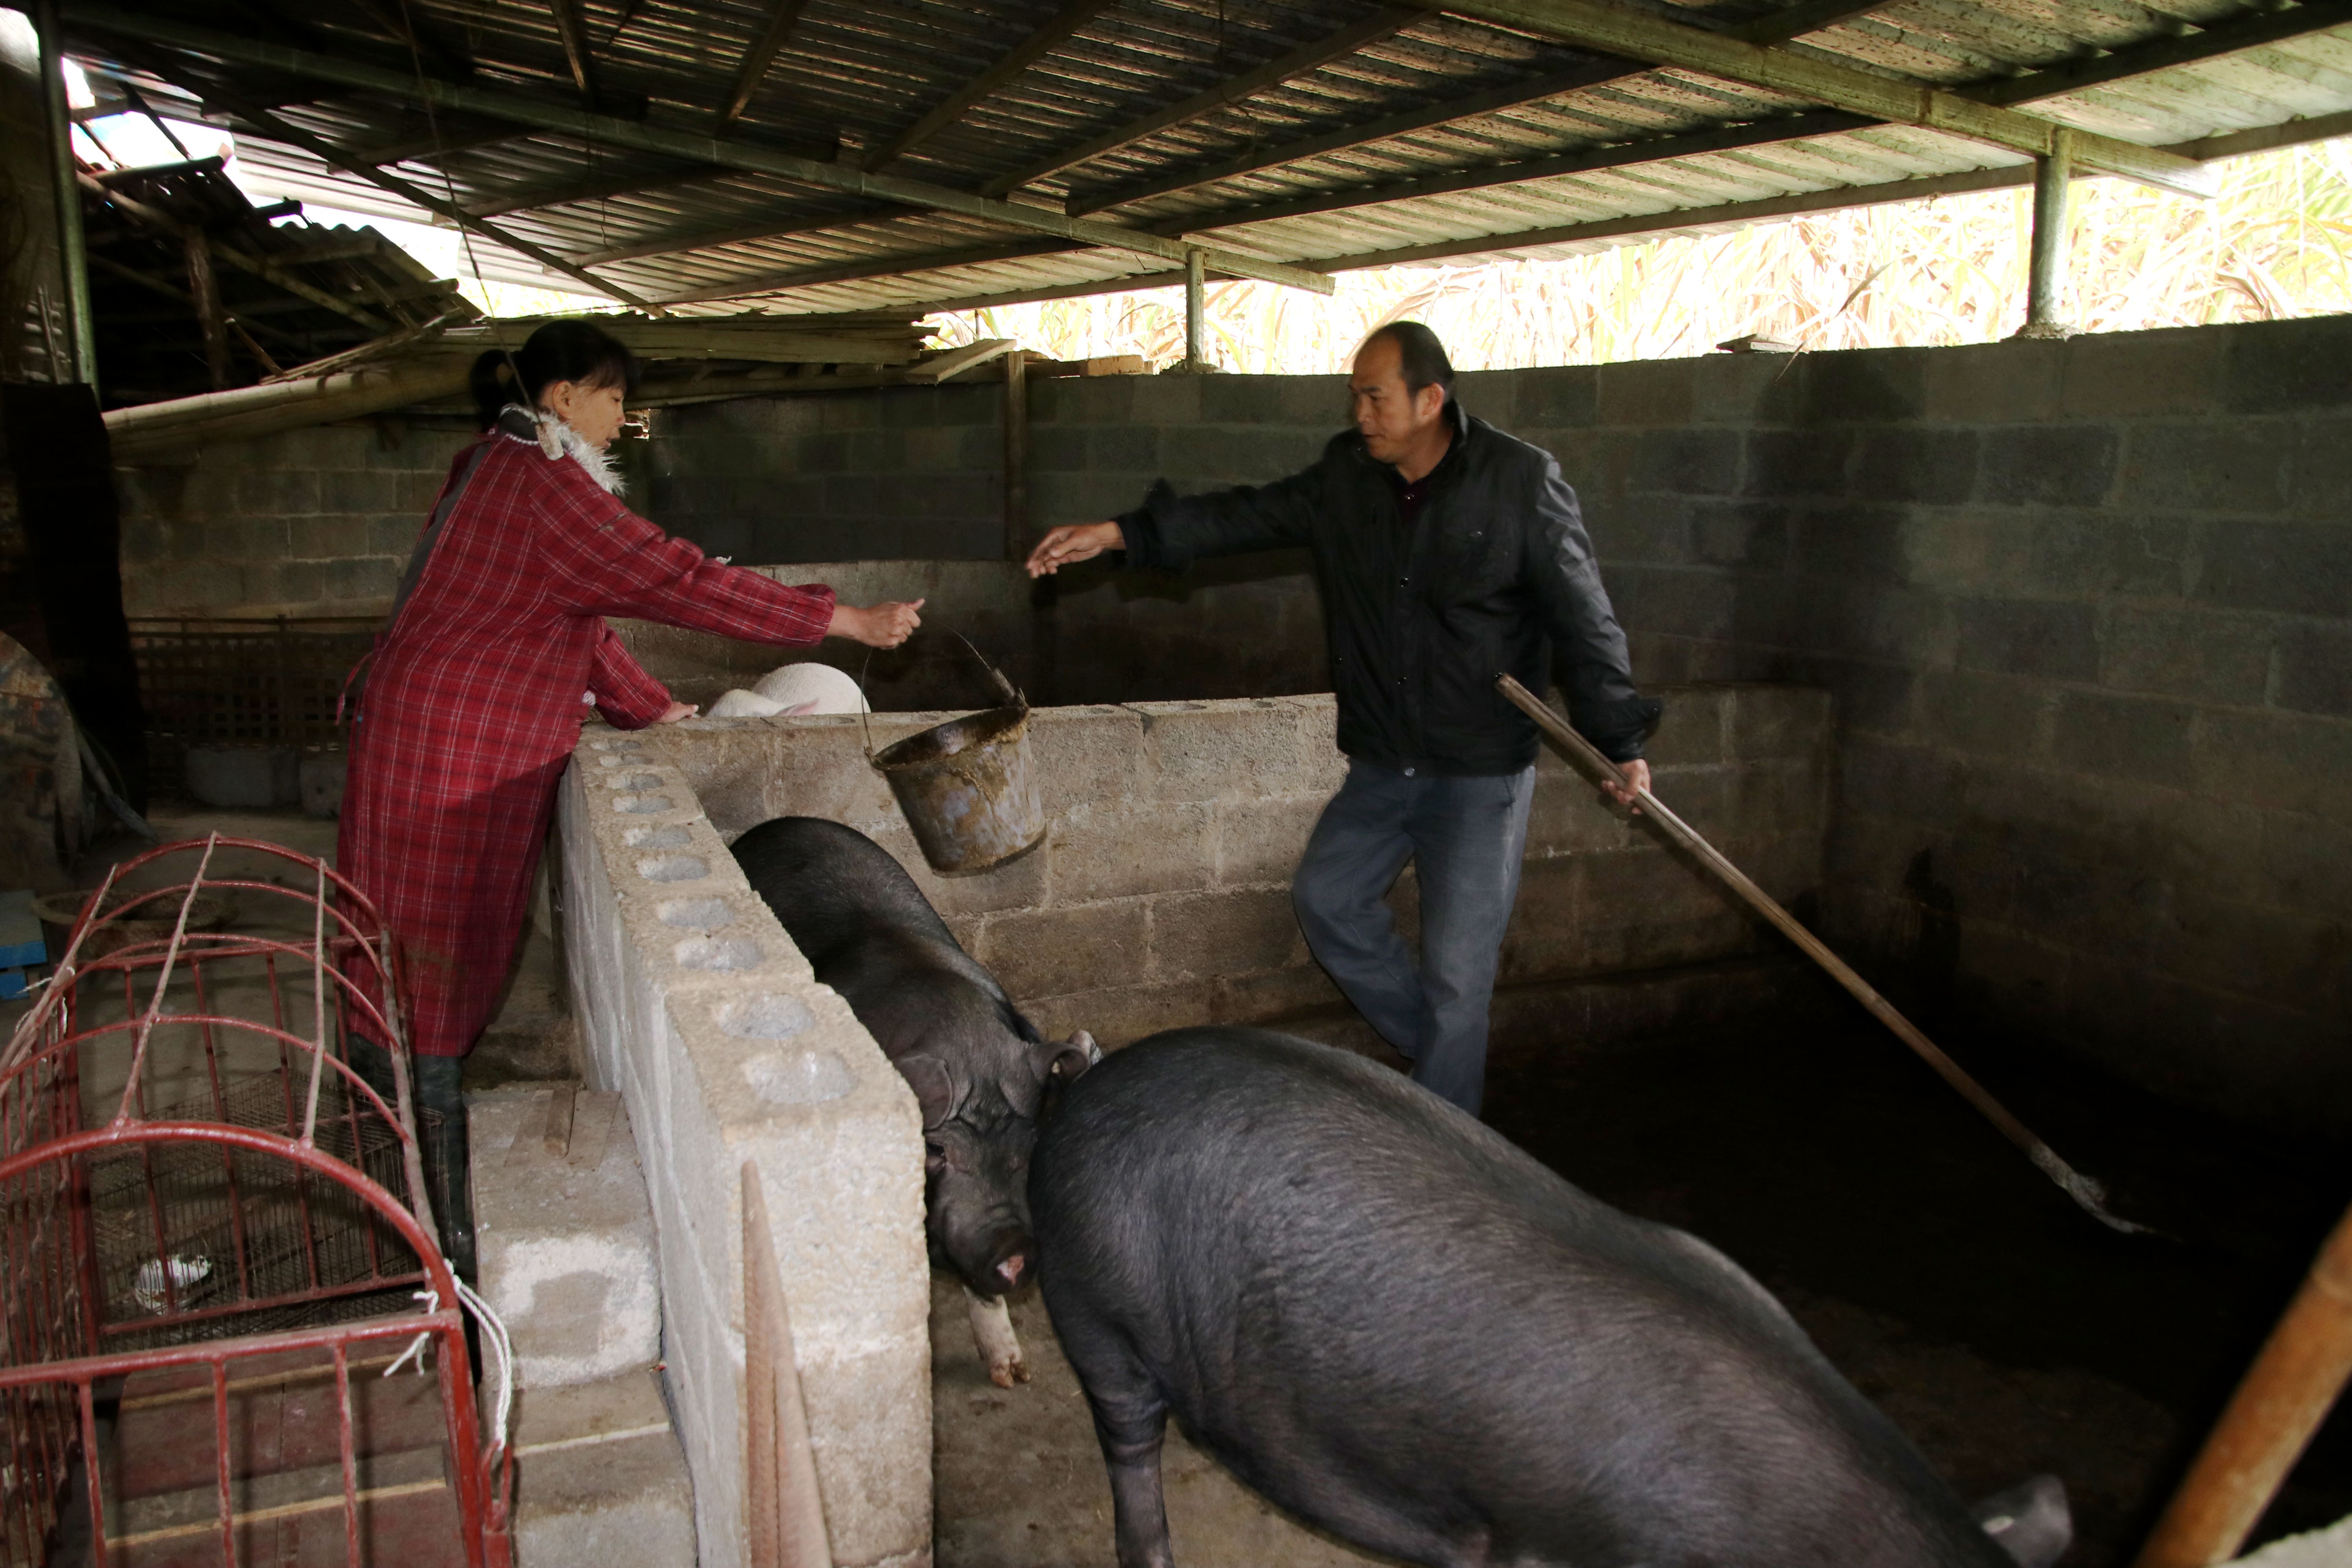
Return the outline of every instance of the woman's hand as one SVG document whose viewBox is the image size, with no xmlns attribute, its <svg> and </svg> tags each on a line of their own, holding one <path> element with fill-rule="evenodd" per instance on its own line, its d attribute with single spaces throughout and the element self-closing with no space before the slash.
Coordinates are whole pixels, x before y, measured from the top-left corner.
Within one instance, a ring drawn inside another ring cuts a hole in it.
<svg viewBox="0 0 2352 1568">
<path fill-rule="evenodd" d="M 683 703 L 672 700 L 663 714 L 655 720 L 655 723 L 674 723 L 698 713 L 698 705 Z"/>
<path fill-rule="evenodd" d="M 862 607 L 836 604 L 827 635 L 848 638 L 879 649 L 900 647 L 920 624 L 919 609 L 926 601 L 919 599 L 909 602 L 883 602 Z"/>
<path fill-rule="evenodd" d="M 1123 531 L 1117 521 L 1104 521 L 1089 524 L 1058 526 L 1045 534 L 1026 560 L 1026 571 L 1034 578 L 1056 573 L 1062 566 L 1087 560 L 1108 550 L 1125 549 Z"/>
</svg>

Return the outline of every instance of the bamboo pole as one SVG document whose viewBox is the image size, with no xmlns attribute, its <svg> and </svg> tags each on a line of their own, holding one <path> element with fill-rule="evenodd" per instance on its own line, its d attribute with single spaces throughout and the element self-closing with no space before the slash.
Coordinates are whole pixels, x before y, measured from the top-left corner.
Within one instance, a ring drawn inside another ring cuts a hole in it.
<svg viewBox="0 0 2352 1568">
<path fill-rule="evenodd" d="M 751 1568 L 832 1568 L 832 1558 L 815 1474 L 791 1331 L 757 1163 L 747 1160 L 741 1168 L 742 1261 L 746 1363 L 746 1522 Z"/>
<path fill-rule="evenodd" d="M 459 356 L 444 355 L 386 368 L 371 368 L 305 381 L 273 383 L 113 410 L 104 416 L 116 462 L 139 462 L 193 449 L 213 441 L 247 438 L 392 409 L 457 395 L 466 388 L 469 361 Z"/>
<path fill-rule="evenodd" d="M 2325 1242 L 2302 1284 L 2237 1389 L 2140 1554 L 2135 1568 L 2208 1568 L 2235 1556 L 2352 1376 L 2352 1210 L 2347 1210 Z"/>
<path fill-rule="evenodd" d="M 1734 892 L 1819 964 L 2030 1158 L 2032 1163 L 2094 1217 L 2113 1229 L 2128 1234 L 2153 1234 L 2148 1228 L 2125 1220 L 2106 1210 L 2102 1184 L 2078 1173 L 1769 895 L 1646 789 L 1630 787 L 1622 771 L 1572 729 L 1563 718 L 1508 674 L 1497 676 L 1497 689 L 1587 770 L 1627 790 L 1667 837 L 1692 854 Z"/>
</svg>

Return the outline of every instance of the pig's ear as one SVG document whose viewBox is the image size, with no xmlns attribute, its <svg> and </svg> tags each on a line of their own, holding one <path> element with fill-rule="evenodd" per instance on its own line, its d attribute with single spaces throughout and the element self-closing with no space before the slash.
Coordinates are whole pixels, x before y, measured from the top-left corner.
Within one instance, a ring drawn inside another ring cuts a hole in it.
<svg viewBox="0 0 2352 1568">
<path fill-rule="evenodd" d="M 2073 1539 L 2071 1513 L 2063 1483 L 2053 1476 L 2042 1474 L 2013 1489 L 1979 1501 L 1970 1511 L 1981 1528 L 2022 1568 L 2046 1568 L 2065 1552 Z"/>
<path fill-rule="evenodd" d="M 1082 1029 L 1074 1032 L 1067 1040 L 1054 1047 L 1048 1071 L 1054 1076 L 1065 1081 L 1074 1079 L 1101 1059 L 1102 1052 L 1091 1034 Z"/>
<path fill-rule="evenodd" d="M 897 1059 L 894 1065 L 916 1094 L 925 1130 L 936 1127 L 947 1120 L 953 1108 L 953 1088 L 951 1079 L 944 1064 L 934 1057 L 911 1056 Z"/>
</svg>

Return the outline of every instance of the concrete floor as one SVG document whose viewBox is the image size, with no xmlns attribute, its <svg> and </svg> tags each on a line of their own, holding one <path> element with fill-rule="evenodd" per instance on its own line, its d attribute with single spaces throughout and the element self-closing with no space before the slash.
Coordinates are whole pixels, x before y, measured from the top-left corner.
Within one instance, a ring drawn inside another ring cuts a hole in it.
<svg viewBox="0 0 2352 1568">
<path fill-rule="evenodd" d="M 1031 1371 L 1031 1381 L 1006 1391 L 993 1386 L 975 1349 L 961 1287 L 950 1276 L 934 1274 L 931 1321 L 934 1412 L 935 1562 L 939 1568 L 1115 1568 L 1110 1499 L 1106 1475 L 1083 1394 L 1055 1338 L 1042 1300 L 1033 1288 L 1013 1301 L 1011 1312 Z M 1346 1568 L 1391 1561 L 1358 1553 L 1287 1519 L 1184 1440 L 1171 1422 L 1162 1464 L 1172 1546 L 1183 1568 Z"/>
</svg>

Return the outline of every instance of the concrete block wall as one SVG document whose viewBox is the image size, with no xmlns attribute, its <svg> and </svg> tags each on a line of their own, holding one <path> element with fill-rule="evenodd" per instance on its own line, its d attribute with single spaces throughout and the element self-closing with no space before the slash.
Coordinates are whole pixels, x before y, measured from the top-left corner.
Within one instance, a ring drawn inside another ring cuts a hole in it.
<svg viewBox="0 0 2352 1568">
<path fill-rule="evenodd" d="M 372 616 L 384 613 L 451 459 L 471 437 L 468 431 L 387 423 L 329 426 L 209 447 L 193 462 L 118 468 L 125 609 L 130 616 Z"/>
<path fill-rule="evenodd" d="M 765 906 L 751 894 L 663 742 L 590 728 L 560 802 L 561 882 L 573 999 L 597 1088 L 620 1091 L 639 1142 L 658 1245 L 664 1373 L 694 1485 L 696 1532 L 705 1568 L 729 1568 L 744 1562 L 744 1372 L 740 1168 L 755 1161 L 765 1185 L 835 1562 L 845 1568 L 929 1563 L 930 1537 L 928 1288 L 919 1119 L 911 1094 L 835 994 L 819 986 Z"/>
<path fill-rule="evenodd" d="M 1346 764 L 1334 750 L 1332 699 L 1311 697 L 1046 708 L 1032 714 L 1032 753 L 1051 828 L 1039 850 L 984 876 L 941 879 L 925 865 L 881 777 L 867 766 L 853 719 L 687 721 L 662 742 L 722 840 L 781 815 L 815 815 L 856 826 L 894 852 L 965 944 L 1050 1035 L 1085 1026 L 1110 1047 L 1179 1024 L 1268 1021 L 1340 1000 L 1307 953 L 1289 906 L 1290 872 Z M 1503 952 L 1506 985 L 1696 963 L 1751 953 L 1766 940 L 1759 926 L 1716 887 L 1609 810 L 1562 763 L 1540 764 L 1520 902 Z M 1782 899 L 1803 903 L 1818 890 L 1827 808 L 1829 705 L 1824 693 L 1782 687 L 1703 687 L 1673 690 L 1656 755 L 1662 776 L 1700 826 Z M 940 721 L 944 714 L 877 714 L 877 747 Z M 1397 897 L 1410 930 L 1413 894 L 1409 876 Z"/>
</svg>

